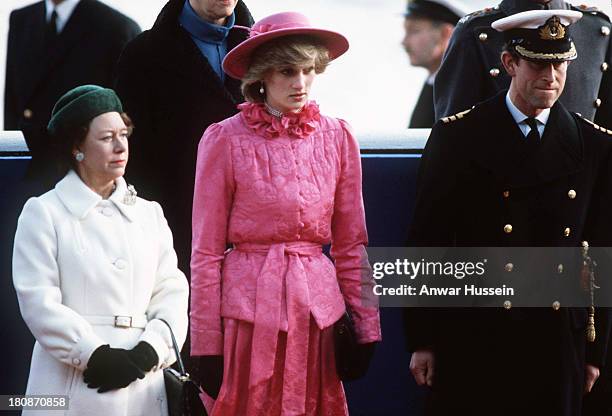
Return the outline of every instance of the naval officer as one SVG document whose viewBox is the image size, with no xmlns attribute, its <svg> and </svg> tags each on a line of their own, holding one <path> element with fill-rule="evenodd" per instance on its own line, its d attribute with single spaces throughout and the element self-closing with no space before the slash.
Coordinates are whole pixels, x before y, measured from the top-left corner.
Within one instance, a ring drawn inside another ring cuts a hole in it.
<svg viewBox="0 0 612 416">
<path fill-rule="evenodd" d="M 612 88 L 611 81 L 612 50 L 610 46 L 610 35 L 611 25 L 609 17 L 595 8 L 584 6 L 575 7 L 562 0 L 504 0 L 496 7 L 477 11 L 463 18 L 456 27 L 434 85 L 435 109 L 437 118 L 451 115 L 470 107 L 494 95 L 501 90 L 508 88 L 511 78 L 505 70 L 499 58 L 504 41 L 503 35 L 491 28 L 491 23 L 502 18 L 524 11 L 543 9 L 577 10 L 583 13 L 583 18 L 572 28 L 575 45 L 582 52 L 568 70 L 566 87 L 560 100 L 568 110 L 577 112 L 592 121 L 607 126 L 612 126 Z"/>
<path fill-rule="evenodd" d="M 435 122 L 434 101 L 434 81 L 455 26 L 461 17 L 467 13 L 467 7 L 457 0 L 408 0 L 406 11 L 404 15 L 404 36 L 402 44 L 410 60 L 412 66 L 421 67 L 427 70 L 428 76 L 424 84 L 410 119 L 409 128 L 431 128 Z"/>
<path fill-rule="evenodd" d="M 593 246 L 609 246 L 612 235 L 612 223 L 608 214 L 612 208 L 612 132 L 568 111 L 558 100 L 564 88 L 569 62 L 578 58 L 577 48 L 570 35 L 570 25 L 581 19 L 580 11 L 527 11 L 496 21 L 492 27 L 504 33 L 507 44 L 500 58 L 511 79 L 510 88 L 469 110 L 444 118 L 436 123 L 426 146 L 420 168 L 415 212 L 410 234 L 410 244 L 421 246 L 515 247 L 578 247 L 586 240 Z M 426 384 L 432 388 L 430 415 L 497 415 L 580 416 L 583 394 L 591 389 L 603 364 L 609 332 L 609 316 L 605 310 L 595 310 L 596 335 L 593 340 L 588 308 L 566 308 L 551 299 L 549 307 L 526 309 L 507 307 L 480 309 L 412 309 L 407 312 L 407 339 L 412 356 L 411 370 L 418 384 Z M 563 277 L 578 280 L 577 272 Z M 604 280 L 598 283 L 607 291 Z"/>
</svg>

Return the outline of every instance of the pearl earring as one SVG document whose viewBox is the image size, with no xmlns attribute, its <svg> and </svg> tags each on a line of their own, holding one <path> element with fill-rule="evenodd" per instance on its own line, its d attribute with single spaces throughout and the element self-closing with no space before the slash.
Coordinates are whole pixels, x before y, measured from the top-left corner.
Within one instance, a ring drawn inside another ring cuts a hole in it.
<svg viewBox="0 0 612 416">
<path fill-rule="evenodd" d="M 264 85 L 262 81 L 259 91 L 259 92 L 262 96 L 265 92 Z"/>
<path fill-rule="evenodd" d="M 75 155 L 75 159 L 77 162 L 81 162 L 83 161 L 85 157 L 84 153 L 83 153 L 79 151 Z"/>
</svg>

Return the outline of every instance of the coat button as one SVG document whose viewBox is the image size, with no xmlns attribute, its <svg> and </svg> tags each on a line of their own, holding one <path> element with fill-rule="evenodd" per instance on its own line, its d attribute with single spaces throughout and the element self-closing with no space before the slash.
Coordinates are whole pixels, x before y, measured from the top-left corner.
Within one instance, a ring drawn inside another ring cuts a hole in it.
<svg viewBox="0 0 612 416">
<path fill-rule="evenodd" d="M 507 310 L 511 309 L 512 305 L 511 301 L 507 300 L 503 303 L 503 307 Z"/>
<path fill-rule="evenodd" d="M 606 62 L 603 62 L 601 66 L 601 70 L 602 72 L 606 72 L 608 70 L 609 66 L 610 65 Z"/>
<path fill-rule="evenodd" d="M 568 195 L 569 199 L 573 199 L 572 200 L 576 198 L 577 194 L 575 190 L 572 189 L 568 191 Z"/>
<path fill-rule="evenodd" d="M 601 106 L 602 102 L 603 101 L 599 98 L 597 98 L 594 102 L 594 107 L 599 108 Z"/>
<path fill-rule="evenodd" d="M 560 309 L 561 305 L 559 301 L 555 301 L 554 303 L 553 301 L 552 308 L 556 311 L 558 311 Z"/>
<path fill-rule="evenodd" d="M 497 68 L 492 68 L 489 72 L 492 77 L 498 77 L 500 74 L 500 70 Z"/>
<path fill-rule="evenodd" d="M 564 230 L 564 235 L 565 237 L 569 237 L 571 233 L 571 229 L 568 227 L 567 226 Z"/>
<path fill-rule="evenodd" d="M 504 226 L 504 231 L 506 234 L 510 234 L 513 230 L 513 228 L 511 224 L 508 224 Z"/>
<path fill-rule="evenodd" d="M 564 266 L 563 264 L 559 264 L 557 267 L 557 272 L 560 274 L 562 274 L 564 270 Z"/>
<path fill-rule="evenodd" d="M 487 41 L 488 37 L 487 33 L 483 32 L 479 34 L 479 40 L 483 42 Z"/>
<path fill-rule="evenodd" d="M 295 236 L 296 240 L 301 240 L 301 235 L 298 234 Z"/>
<path fill-rule="evenodd" d="M 504 268 L 506 272 L 512 272 L 514 267 L 513 263 L 507 263 Z"/>
<path fill-rule="evenodd" d="M 122 270 L 124 270 L 127 266 L 127 261 L 123 259 L 117 259 L 114 263 L 114 265 L 117 269 Z"/>
<path fill-rule="evenodd" d="M 602 26 L 601 29 L 601 33 L 603 36 L 607 36 L 610 35 L 610 28 L 607 26 Z"/>
<path fill-rule="evenodd" d="M 298 225 L 299 228 L 304 228 L 305 226 L 306 225 L 302 222 L 299 222 Z"/>
<path fill-rule="evenodd" d="M 75 366 L 79 366 L 81 364 L 81 360 L 78 358 L 74 358 L 72 361 L 72 362 Z"/>
<path fill-rule="evenodd" d="M 503 197 L 505 198 L 509 198 L 510 196 L 510 192 L 511 191 L 507 190 L 503 192 Z"/>
<path fill-rule="evenodd" d="M 33 114 L 32 110 L 26 108 L 23 112 L 23 117 L 27 119 L 31 119 L 33 115 Z"/>
</svg>

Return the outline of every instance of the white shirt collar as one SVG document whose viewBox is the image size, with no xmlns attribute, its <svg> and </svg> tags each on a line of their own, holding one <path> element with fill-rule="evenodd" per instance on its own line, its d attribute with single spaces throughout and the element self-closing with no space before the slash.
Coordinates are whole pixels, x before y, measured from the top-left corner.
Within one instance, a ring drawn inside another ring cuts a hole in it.
<svg viewBox="0 0 612 416">
<path fill-rule="evenodd" d="M 429 75 L 426 81 L 426 85 L 427 84 L 433 87 L 435 79 L 438 72 L 439 71 L 437 71 L 432 74 Z"/>
<path fill-rule="evenodd" d="M 530 127 L 525 123 L 525 119 L 530 118 L 520 111 L 515 105 L 512 101 L 508 92 L 506 95 L 506 104 L 510 113 L 517 124 L 525 136 L 529 133 Z M 543 136 L 544 130 L 550 115 L 550 108 L 543 110 L 540 114 L 535 117 L 538 123 L 538 130 L 541 138 Z"/>
<path fill-rule="evenodd" d="M 63 0 L 60 4 L 56 6 L 51 0 L 45 0 L 46 12 L 46 21 L 49 22 L 54 9 L 57 13 L 57 18 L 56 22 L 58 34 L 62 31 L 74 10 L 78 4 L 80 0 Z"/>
</svg>

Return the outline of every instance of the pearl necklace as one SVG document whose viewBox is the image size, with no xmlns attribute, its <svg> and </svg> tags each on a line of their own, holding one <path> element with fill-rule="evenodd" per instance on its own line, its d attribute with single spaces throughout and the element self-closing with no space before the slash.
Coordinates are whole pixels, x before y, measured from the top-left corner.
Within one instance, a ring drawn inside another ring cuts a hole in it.
<svg viewBox="0 0 612 416">
<path fill-rule="evenodd" d="M 265 108 L 268 113 L 273 116 L 280 119 L 281 117 L 282 119 L 283 113 L 280 111 L 275 109 L 268 104 L 267 101 L 264 101 Z"/>
<path fill-rule="evenodd" d="M 268 101 L 264 101 L 264 105 L 267 112 L 271 115 L 275 117 L 280 119 L 285 114 L 280 111 L 270 106 L 267 102 Z M 295 111 L 295 113 L 299 113 L 302 111 L 303 107 L 302 106 L 299 110 Z"/>
</svg>

